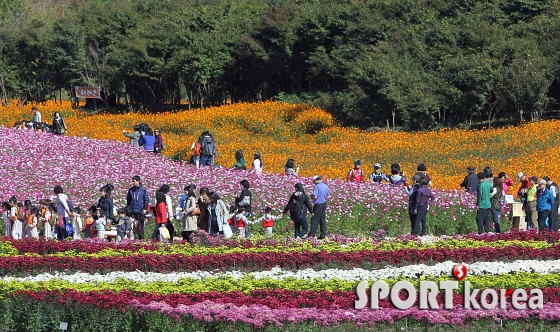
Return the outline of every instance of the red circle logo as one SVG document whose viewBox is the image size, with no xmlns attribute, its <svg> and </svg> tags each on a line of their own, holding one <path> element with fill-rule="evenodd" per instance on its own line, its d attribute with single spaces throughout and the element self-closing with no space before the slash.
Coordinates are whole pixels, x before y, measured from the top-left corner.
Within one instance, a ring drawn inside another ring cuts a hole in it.
<svg viewBox="0 0 560 332">
<path fill-rule="evenodd" d="M 452 271 L 453 276 L 459 281 L 466 277 L 467 275 L 467 270 L 466 266 L 462 264 L 459 264 L 455 266 Z"/>
</svg>

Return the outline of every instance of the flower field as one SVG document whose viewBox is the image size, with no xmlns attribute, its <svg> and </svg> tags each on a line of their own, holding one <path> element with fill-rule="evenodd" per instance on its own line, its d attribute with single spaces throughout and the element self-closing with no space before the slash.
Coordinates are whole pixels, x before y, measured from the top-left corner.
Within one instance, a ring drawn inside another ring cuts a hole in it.
<svg viewBox="0 0 560 332">
<path fill-rule="evenodd" d="M 406 329 L 414 331 L 429 328 L 435 330 L 488 331 L 502 326 L 510 331 L 527 330 L 551 331 L 560 321 L 560 261 L 559 234 L 530 232 L 487 235 L 480 237 L 472 235 L 436 238 L 426 242 L 408 237 L 385 240 L 382 234 L 367 238 L 350 238 L 339 236 L 335 240 L 302 242 L 286 239 L 225 240 L 198 233 L 194 245 L 183 243 L 174 245 L 130 242 L 108 244 L 92 240 L 61 242 L 29 239 L 0 241 L 0 301 L 2 321 L 7 330 L 14 329 L 19 322 L 25 321 L 25 327 L 19 326 L 18 331 L 50 331 L 57 321 L 68 321 L 72 331 L 122 330 L 127 331 L 152 331 L 163 328 L 173 331 L 242 331 L 397 330 Z M 363 280 L 383 280 L 391 285 L 403 279 L 417 285 L 419 280 L 439 281 L 454 280 L 450 270 L 459 262 L 467 264 L 471 288 L 518 289 L 540 288 L 543 293 L 543 308 L 539 310 L 515 310 L 508 299 L 505 309 L 464 309 L 462 282 L 452 298 L 454 309 L 443 309 L 444 293 L 440 292 L 436 297 L 441 309 L 420 310 L 415 306 L 407 310 L 396 309 L 388 299 L 380 300 L 379 309 L 354 309 L 357 284 Z"/>
<path fill-rule="evenodd" d="M 166 147 L 164 154 L 170 157 L 188 160 L 191 145 L 205 129 L 215 134 L 219 147 L 218 164 L 228 167 L 234 164 L 234 154 L 236 150 L 243 150 L 249 167 L 253 152 L 260 151 L 265 165 L 264 171 L 270 173 L 281 173 L 287 158 L 294 158 L 301 167 L 301 174 L 308 176 L 322 174 L 329 178 L 345 177 L 355 159 L 361 159 L 364 170 L 369 173 L 373 171 L 372 165 L 377 162 L 382 163 L 384 172 L 389 172 L 390 163 L 397 162 L 406 173 L 411 174 L 421 162 L 427 163 L 435 188 L 457 189 L 465 174 L 465 166 L 472 165 L 479 170 L 490 165 L 495 172 L 506 171 L 513 179 L 520 170 L 540 177 L 546 175 L 554 179 L 560 179 L 560 171 L 555 166 L 560 160 L 558 145 L 560 133 L 560 121 L 546 121 L 531 123 L 516 127 L 477 131 L 451 130 L 423 133 L 388 132 L 368 133 L 338 126 L 329 114 L 319 109 L 307 106 L 269 102 L 254 104 L 235 104 L 201 110 L 183 111 L 164 113 L 139 113 L 87 115 L 80 111 L 71 110 L 69 102 L 58 104 L 48 102 L 38 107 L 43 112 L 43 120 L 52 121 L 52 112 L 59 111 L 66 119 L 71 135 L 110 140 L 128 140 L 122 134 L 123 129 L 131 130 L 132 125 L 143 122 L 162 130 Z M 17 120 L 31 118 L 30 106 L 20 107 L 13 104 L 7 107 L 0 106 L 0 124 L 10 126 Z M 540 139 L 533 139 L 529 145 L 525 142 L 538 131 Z M 546 162 L 539 162 L 533 156 L 546 155 Z"/>
<path fill-rule="evenodd" d="M 247 240 L 215 238 L 201 231 L 194 235 L 193 245 L 184 242 L 172 244 L 124 241 L 118 244 L 89 239 L 79 241 L 15 240 L 0 238 L 0 328 L 7 331 L 54 331 L 63 322 L 68 322 L 70 331 L 362 331 L 493 331 L 498 328 L 510 331 L 556 331 L 560 318 L 560 233 L 527 231 L 477 236 L 470 233 L 476 230 L 473 197 L 458 190 L 448 189 L 434 190 L 436 200 L 428 215 L 428 232 L 434 236 L 421 239 L 406 236 L 410 230 L 405 193 L 399 187 L 347 183 L 333 177 L 326 180 L 333 194 L 327 212 L 328 240 L 296 241 L 287 216 L 276 222 L 273 237 L 265 237 L 262 226 L 250 225 L 252 237 Z M 208 186 L 230 204 L 241 179 L 249 179 L 254 197 L 253 205 L 258 217 L 265 206 L 272 206 L 274 215 L 280 213 L 296 182 L 302 182 L 307 192 L 313 189 L 310 178 L 291 179 L 276 173 L 257 175 L 242 171 L 198 169 L 182 165 L 167 158 L 139 151 L 118 140 L 100 140 L 77 136 L 61 137 L 0 127 L 0 195 L 3 201 L 12 195 L 35 202 L 53 195 L 52 188 L 60 183 L 75 206 L 86 207 L 96 203 L 100 185 L 110 182 L 116 187 L 113 196 L 118 207 L 122 206 L 133 175 L 140 175 L 151 196 L 161 184 L 168 183 L 175 206 L 184 185 Z M 417 304 L 406 310 L 397 309 L 388 299 L 381 299 L 378 309 L 354 309 L 359 281 L 383 280 L 390 286 L 403 279 L 418 286 L 419 281 L 454 281 L 451 270 L 458 263 L 467 264 L 470 288 L 515 289 L 542 289 L 543 309 L 513 309 L 510 296 L 504 309 L 464 309 L 463 281 L 453 295 L 453 310 L 443 309 L 444 292 L 436 294 L 440 309 L 420 310 Z M 104 117 L 124 117 L 133 115 L 97 115 L 82 118 L 83 123 Z M 78 128 L 78 114 L 68 110 L 69 125 Z M 103 127 L 118 132 L 120 122 Z M 502 226 L 506 231 L 510 227 L 504 212 Z M 301 135 L 309 140 L 321 133 Z M 127 127 L 139 120 L 131 117 Z M 147 226 L 149 233 L 154 225 L 151 220 Z M 329 130 L 344 130 L 332 125 Z"/>
</svg>

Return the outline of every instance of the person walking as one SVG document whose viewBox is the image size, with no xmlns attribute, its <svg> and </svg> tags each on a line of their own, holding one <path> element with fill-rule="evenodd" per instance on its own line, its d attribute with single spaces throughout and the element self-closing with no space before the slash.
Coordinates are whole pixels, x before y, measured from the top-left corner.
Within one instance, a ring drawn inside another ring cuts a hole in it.
<svg viewBox="0 0 560 332">
<path fill-rule="evenodd" d="M 167 216 L 167 221 L 165 224 L 170 236 L 170 242 L 173 243 L 174 237 L 174 232 L 175 228 L 173 222 L 174 218 L 172 202 L 171 198 L 169 195 L 170 188 L 168 184 L 163 184 L 159 189 L 158 191 L 163 192 L 165 195 L 165 200 Z"/>
<path fill-rule="evenodd" d="M 201 146 L 200 162 L 199 163 L 200 167 L 212 166 L 212 164 L 216 150 L 216 145 L 215 141 L 213 137 L 209 131 L 204 131 L 199 139 Z"/>
<path fill-rule="evenodd" d="M 292 193 L 287 204 L 283 210 L 282 215 L 290 211 L 290 218 L 294 223 L 294 236 L 296 239 L 300 239 L 305 236 L 308 231 L 307 212 L 313 213 L 313 206 L 312 206 L 308 196 L 305 192 L 304 188 L 302 183 L 296 183 L 294 187 L 295 189 L 294 193 Z"/>
<path fill-rule="evenodd" d="M 316 175 L 312 178 L 315 185 L 313 194 L 311 198 L 313 199 L 313 211 L 311 221 L 311 228 L 309 234 L 304 238 L 314 238 L 316 234 L 317 230 L 320 224 L 320 235 L 317 239 L 324 239 L 326 236 L 326 203 L 327 199 L 330 195 L 329 189 L 327 185 L 323 182 L 321 176 Z"/>
<path fill-rule="evenodd" d="M 134 125 L 133 128 L 133 132 L 131 133 L 125 130 L 123 130 L 123 135 L 129 138 L 129 143 L 132 147 L 139 148 L 140 148 L 139 142 L 141 135 L 140 131 L 140 127 L 138 125 Z"/>
<path fill-rule="evenodd" d="M 53 134 L 58 135 L 64 135 L 64 132 L 68 130 L 67 129 L 64 119 L 61 117 L 59 112 L 55 112 L 52 127 Z"/>
<path fill-rule="evenodd" d="M 133 215 L 133 219 L 136 221 L 138 234 L 138 239 L 143 241 L 144 237 L 144 233 L 145 215 L 147 211 L 149 203 L 149 196 L 147 191 L 142 185 L 140 176 L 136 175 L 132 177 L 133 186 L 128 190 L 127 197 L 127 205 L 132 209 Z"/>
<path fill-rule="evenodd" d="M 479 180 L 479 183 L 477 191 L 476 209 L 477 211 L 476 219 L 477 223 L 478 233 L 480 235 L 484 232 L 489 233 L 489 225 L 491 205 L 491 196 L 492 186 L 485 179 L 485 174 L 481 171 L 477 176 Z"/>
<path fill-rule="evenodd" d="M 235 200 L 235 205 L 239 208 L 244 208 L 244 214 L 247 219 L 251 216 L 252 212 L 252 192 L 248 189 L 250 188 L 250 184 L 248 180 L 244 179 L 244 180 L 240 181 L 241 191 L 238 196 L 237 194 Z M 249 234 L 248 227 L 245 227 L 245 233 L 244 238 L 248 238 Z"/>
<path fill-rule="evenodd" d="M 538 182 L 538 189 L 536 194 L 537 198 L 537 203 L 536 208 L 538 215 L 538 224 L 539 232 L 545 230 L 545 229 L 549 230 L 550 228 L 551 221 L 549 221 L 549 226 L 546 225 L 546 221 L 549 215 L 551 210 L 555 203 L 555 198 L 549 189 L 546 188 L 547 184 L 546 180 L 543 179 Z"/>
<path fill-rule="evenodd" d="M 62 241 L 68 237 L 68 233 L 66 230 L 66 225 L 69 221 L 70 216 L 72 212 L 70 208 L 68 197 L 63 193 L 63 189 L 60 185 L 54 186 L 54 192 L 57 196 L 57 213 L 59 217 L 56 227 L 57 239 Z"/>
<path fill-rule="evenodd" d="M 464 188 L 467 193 L 473 194 L 477 192 L 478 184 L 478 178 L 476 174 L 474 173 L 475 169 L 473 166 L 468 166 L 467 169 L 468 174 L 465 177 L 463 181 L 460 186 Z"/>
<path fill-rule="evenodd" d="M 221 199 L 216 193 L 213 192 L 209 194 L 208 213 L 209 218 L 208 225 L 208 232 L 210 235 L 221 234 L 223 235 L 223 225 L 228 223 L 227 221 L 229 216 L 227 208 L 225 204 Z"/>
<path fill-rule="evenodd" d="M 549 221 L 549 228 L 553 231 L 558 231 L 559 227 L 558 226 L 558 211 L 560 203 L 560 195 L 559 186 L 546 175 L 543 180 L 547 181 L 547 187 L 555 198 L 554 204 L 552 207 L 548 217 Z"/>
<path fill-rule="evenodd" d="M 419 187 L 416 194 L 414 213 L 416 216 L 413 229 L 412 230 L 411 235 L 418 236 L 420 229 L 420 225 L 422 225 L 420 236 L 425 236 L 427 231 L 426 222 L 426 217 L 429 207 L 435 198 L 428 186 L 429 183 L 427 177 L 421 177 L 419 181 Z"/>
<path fill-rule="evenodd" d="M 350 170 L 348 174 L 347 175 L 347 182 L 363 183 L 365 178 L 364 172 L 361 168 L 361 161 L 359 160 L 355 160 L 354 163 L 354 168 Z"/>
</svg>

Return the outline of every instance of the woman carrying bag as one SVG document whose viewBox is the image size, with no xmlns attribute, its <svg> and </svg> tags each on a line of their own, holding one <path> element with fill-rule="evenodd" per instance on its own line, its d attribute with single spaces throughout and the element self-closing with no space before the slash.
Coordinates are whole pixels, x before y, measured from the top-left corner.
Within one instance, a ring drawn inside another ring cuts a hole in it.
<svg viewBox="0 0 560 332">
<path fill-rule="evenodd" d="M 185 203 L 185 209 L 183 215 L 181 219 L 182 229 L 182 238 L 190 243 L 192 242 L 191 236 L 193 232 L 197 230 L 198 217 L 200 214 L 200 209 L 197 204 L 196 199 L 196 194 L 194 190 L 193 186 L 189 185 L 187 188 L 187 195 L 188 197 Z"/>
</svg>

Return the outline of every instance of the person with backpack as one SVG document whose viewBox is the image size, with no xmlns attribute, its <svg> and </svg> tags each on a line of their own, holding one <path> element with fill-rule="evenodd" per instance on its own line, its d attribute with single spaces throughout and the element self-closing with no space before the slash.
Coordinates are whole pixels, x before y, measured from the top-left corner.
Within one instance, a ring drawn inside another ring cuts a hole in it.
<svg viewBox="0 0 560 332">
<path fill-rule="evenodd" d="M 354 163 L 354 168 L 350 170 L 347 176 L 347 182 L 363 183 L 365 178 L 365 176 L 362 169 L 361 168 L 361 161 L 359 160 L 355 160 Z"/>
<path fill-rule="evenodd" d="M 491 195 L 491 209 L 494 225 L 494 229 L 496 233 L 501 233 L 499 217 L 500 215 L 504 193 L 503 192 L 503 183 L 501 177 L 496 177 L 493 182 L 493 191 L 494 195 Z"/>
<path fill-rule="evenodd" d="M 381 184 L 383 180 L 384 181 L 389 182 L 389 179 L 380 171 L 381 167 L 381 164 L 377 163 L 375 164 L 374 165 L 374 172 L 371 173 L 369 177 L 371 182 L 375 184 Z"/>
<path fill-rule="evenodd" d="M 55 228 L 56 230 L 58 240 L 63 240 L 68 237 L 68 233 L 66 229 L 66 224 L 69 223 L 70 217 L 73 208 L 72 204 L 68 199 L 67 195 L 63 194 L 63 189 L 60 185 L 54 186 L 54 192 L 57 196 L 57 213 L 59 217 L 58 223 Z"/>
<path fill-rule="evenodd" d="M 304 188 L 302 183 L 296 183 L 294 187 L 295 191 L 291 195 L 282 213 L 282 215 L 289 211 L 290 215 L 290 219 L 294 222 L 294 236 L 297 240 L 303 238 L 308 231 L 307 212 L 313 213 L 313 207 L 307 194 L 305 193 Z"/>
<path fill-rule="evenodd" d="M 551 209 L 548 217 L 550 229 L 553 231 L 558 231 L 558 211 L 560 203 L 560 195 L 559 186 L 546 175 L 543 180 L 547 181 L 547 187 L 555 198 L 554 203 Z"/>
<path fill-rule="evenodd" d="M 391 174 L 393 174 L 389 177 L 389 181 L 392 185 L 397 186 L 402 186 L 405 182 L 406 184 L 406 177 L 402 171 L 401 173 L 400 166 L 400 165 L 394 162 L 391 166 Z"/>
<path fill-rule="evenodd" d="M 191 160 L 191 164 L 195 164 L 198 169 L 200 167 L 201 147 L 201 145 L 200 140 L 198 141 L 193 143 L 191 147 L 192 153 Z"/>
<path fill-rule="evenodd" d="M 418 175 L 421 177 L 425 177 L 428 181 L 428 187 L 432 188 L 432 181 L 430 175 L 428 174 L 427 167 L 424 163 L 422 163 L 417 166 L 417 171 L 416 175 Z"/>
<path fill-rule="evenodd" d="M 144 239 L 144 231 L 145 215 L 146 215 L 149 203 L 149 196 L 147 191 L 142 185 L 140 176 L 136 175 L 132 178 L 133 186 L 129 190 L 127 194 L 127 205 L 131 207 L 133 214 L 133 219 L 137 222 L 138 238 L 140 240 Z"/>
<path fill-rule="evenodd" d="M 200 167 L 212 166 L 216 150 L 216 145 L 215 141 L 213 137 L 209 131 L 205 131 L 201 136 L 200 142 L 201 146 L 200 163 Z"/>
</svg>

